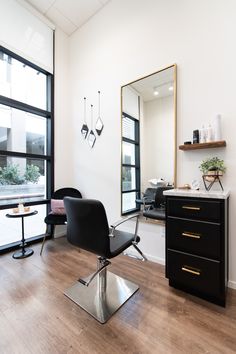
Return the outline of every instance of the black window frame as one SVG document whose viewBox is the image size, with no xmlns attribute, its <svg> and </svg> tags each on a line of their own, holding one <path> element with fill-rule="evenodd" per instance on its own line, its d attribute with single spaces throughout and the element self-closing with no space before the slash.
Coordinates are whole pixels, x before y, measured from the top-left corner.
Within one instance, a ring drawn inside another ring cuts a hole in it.
<svg viewBox="0 0 236 354">
<path fill-rule="evenodd" d="M 123 126 L 123 119 L 124 117 L 134 121 L 135 129 L 134 140 L 132 139 L 127 138 L 123 136 L 123 130 L 122 133 L 122 149 L 121 170 L 121 214 L 122 216 L 131 214 L 140 210 L 140 205 L 136 203 L 136 207 L 135 208 L 124 211 L 123 210 L 123 194 L 125 194 L 135 192 L 137 197 L 138 196 L 139 196 L 141 191 L 140 184 L 140 129 L 140 124 L 139 120 L 128 114 L 124 112 L 122 112 L 122 128 Z M 123 191 L 123 167 L 126 167 L 135 168 L 135 188 L 133 189 Z M 123 163 L 123 142 L 126 142 L 134 145 L 135 149 L 135 164 L 131 164 Z"/>
<path fill-rule="evenodd" d="M 25 158 L 25 159 L 29 158 L 42 160 L 46 161 L 46 198 L 23 203 L 27 206 L 31 206 L 45 204 L 47 205 L 47 213 L 49 210 L 49 204 L 52 192 L 54 189 L 54 75 L 50 73 L 33 63 L 15 53 L 0 45 L 0 51 L 19 61 L 23 64 L 28 66 L 47 76 L 47 109 L 45 110 L 36 107 L 14 99 L 0 95 L 0 104 L 42 117 L 46 118 L 46 155 L 28 153 L 24 153 L 16 151 L 12 151 L 0 150 L 0 156 Z M 19 246 L 20 242 L 21 241 L 12 243 L 0 247 L 0 253 L 14 249 Z M 10 203 L 6 204 L 0 204 L 0 210 L 13 208 L 18 205 L 14 203 Z M 37 242 L 44 235 L 40 235 L 27 239 L 27 243 Z"/>
</svg>

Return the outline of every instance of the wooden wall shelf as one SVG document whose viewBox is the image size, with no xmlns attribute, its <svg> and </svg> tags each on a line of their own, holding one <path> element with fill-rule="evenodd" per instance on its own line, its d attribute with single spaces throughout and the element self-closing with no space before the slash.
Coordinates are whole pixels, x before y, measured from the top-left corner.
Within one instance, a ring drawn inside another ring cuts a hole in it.
<svg viewBox="0 0 236 354">
<path fill-rule="evenodd" d="M 224 140 L 220 141 L 217 141 L 205 143 L 190 144 L 182 145 L 179 146 L 179 149 L 184 151 L 191 150 L 206 149 L 210 148 L 214 148 L 225 147 L 226 145 L 226 141 Z"/>
</svg>

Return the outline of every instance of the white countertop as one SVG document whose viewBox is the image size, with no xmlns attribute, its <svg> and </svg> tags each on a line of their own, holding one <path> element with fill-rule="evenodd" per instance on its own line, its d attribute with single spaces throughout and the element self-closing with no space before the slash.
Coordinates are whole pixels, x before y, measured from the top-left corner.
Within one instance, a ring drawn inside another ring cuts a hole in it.
<svg viewBox="0 0 236 354">
<path fill-rule="evenodd" d="M 222 199 L 227 199 L 229 196 L 230 192 L 228 191 L 217 191 L 195 190 L 191 189 L 187 190 L 181 189 L 169 189 L 171 190 L 164 191 L 163 194 L 167 196 L 173 196 L 186 197 L 203 198 Z"/>
</svg>

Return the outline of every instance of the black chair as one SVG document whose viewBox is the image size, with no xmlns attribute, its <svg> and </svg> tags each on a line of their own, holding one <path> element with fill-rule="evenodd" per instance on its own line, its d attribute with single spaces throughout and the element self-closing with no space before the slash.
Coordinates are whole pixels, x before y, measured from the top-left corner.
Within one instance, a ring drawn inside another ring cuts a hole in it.
<svg viewBox="0 0 236 354">
<path fill-rule="evenodd" d="M 173 187 L 169 186 L 165 186 L 167 187 L 157 187 L 156 191 L 155 200 L 154 204 L 149 208 L 144 210 L 143 212 L 143 216 L 147 218 L 158 220 L 165 220 L 166 216 L 166 208 L 165 203 L 166 205 L 165 197 L 162 193 L 166 190 L 173 189 Z"/>
<path fill-rule="evenodd" d="M 138 252 L 145 258 L 137 246 L 140 239 L 137 234 L 138 228 L 139 214 L 134 215 L 126 219 L 121 220 L 109 228 L 106 213 L 103 205 L 100 201 L 87 199 L 78 199 L 65 196 L 64 200 L 67 216 L 67 238 L 70 243 L 80 248 L 95 254 L 98 256 L 97 267 L 97 271 L 89 277 L 80 280 L 70 288 L 66 290 L 64 294 L 90 314 L 101 323 L 105 323 L 139 288 L 137 285 L 112 273 L 107 271 L 106 267 L 111 263 L 107 260 L 120 255 L 124 250 L 133 245 Z M 116 229 L 119 225 L 132 218 L 136 218 L 136 225 L 134 233 L 123 232 Z"/>
<path fill-rule="evenodd" d="M 49 235 L 53 238 L 55 226 L 58 225 L 65 225 L 67 220 L 67 219 L 66 215 L 60 215 L 54 214 L 51 212 L 45 217 L 44 221 L 46 224 L 46 231 L 43 240 L 40 252 L 40 256 L 42 253 L 44 246 L 45 241 L 47 236 Z M 69 196 L 77 198 L 82 198 L 81 192 L 74 188 L 62 188 L 60 189 L 59 189 L 53 193 L 51 199 L 63 200 L 65 196 Z M 51 228 L 50 233 L 46 232 L 48 231 L 48 227 L 50 224 Z"/>
<path fill-rule="evenodd" d="M 153 204 L 155 200 L 155 196 L 157 188 L 147 188 L 144 193 L 143 193 L 141 198 L 138 198 L 135 200 L 137 204 L 141 206 L 142 204 L 144 210 L 148 208 L 149 206 Z"/>
</svg>

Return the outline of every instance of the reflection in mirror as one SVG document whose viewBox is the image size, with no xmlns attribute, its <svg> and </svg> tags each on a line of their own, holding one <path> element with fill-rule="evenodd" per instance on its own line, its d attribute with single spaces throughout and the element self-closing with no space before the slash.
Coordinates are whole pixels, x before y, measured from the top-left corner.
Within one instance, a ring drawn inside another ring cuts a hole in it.
<svg viewBox="0 0 236 354">
<path fill-rule="evenodd" d="M 142 197 L 147 189 L 151 190 L 153 197 L 149 201 L 148 208 L 155 197 L 155 192 L 158 186 L 174 186 L 176 183 L 176 64 L 167 68 L 126 85 L 121 88 L 122 110 L 122 146 L 121 191 L 122 215 L 139 210 L 144 207 L 142 201 Z"/>
</svg>

